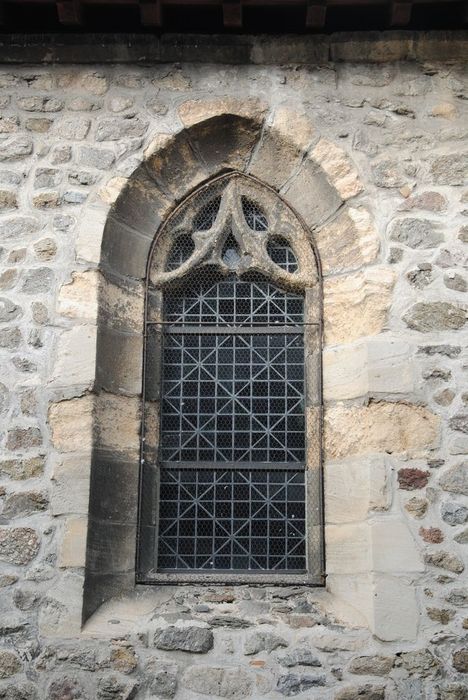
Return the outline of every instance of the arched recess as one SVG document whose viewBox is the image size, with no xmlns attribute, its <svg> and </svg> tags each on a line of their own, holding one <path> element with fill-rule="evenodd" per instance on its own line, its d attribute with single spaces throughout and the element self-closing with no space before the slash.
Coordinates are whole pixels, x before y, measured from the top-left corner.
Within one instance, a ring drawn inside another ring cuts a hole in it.
<svg viewBox="0 0 468 700">
<path fill-rule="evenodd" d="M 105 601 L 135 587 L 140 413 L 144 322 L 144 286 L 148 259 L 157 232 L 165 218 L 190 191 L 216 175 L 233 170 L 253 175 L 282 195 L 310 232 L 332 219 L 346 199 L 359 193 L 361 188 L 356 173 L 343 152 L 319 139 L 307 119 L 293 112 L 280 110 L 266 121 L 265 107 L 254 102 L 240 107 L 216 103 L 205 105 L 203 113 L 192 107 L 180 113 L 186 127 L 175 136 L 158 138 L 147 152 L 145 160 L 134 172 L 108 213 L 103 235 L 99 268 L 101 273 L 99 290 L 96 370 L 93 411 L 93 436 L 83 609 L 84 621 Z"/>
</svg>

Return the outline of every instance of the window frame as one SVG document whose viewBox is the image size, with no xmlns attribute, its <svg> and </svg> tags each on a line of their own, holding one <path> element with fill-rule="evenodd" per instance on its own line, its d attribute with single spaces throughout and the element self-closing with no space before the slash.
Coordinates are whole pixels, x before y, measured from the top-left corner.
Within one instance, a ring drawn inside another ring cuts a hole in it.
<svg viewBox="0 0 468 700">
<path fill-rule="evenodd" d="M 241 178 L 273 194 L 297 221 L 297 226 L 308 234 L 306 227 L 297 215 L 278 194 L 255 178 L 233 172 L 211 180 L 184 199 L 163 224 L 156 238 L 148 264 L 145 310 L 145 322 L 143 368 L 143 398 L 137 544 L 136 555 L 137 584 L 233 584 L 306 585 L 321 586 L 325 584 L 322 448 L 322 370 L 321 359 L 322 337 L 322 300 L 320 275 L 310 286 L 302 285 L 300 290 L 303 297 L 303 322 L 302 326 L 304 361 L 304 423 L 305 455 L 304 466 L 306 513 L 306 547 L 307 573 L 289 573 L 285 570 L 263 572 L 222 570 L 217 571 L 179 570 L 175 572 L 151 571 L 149 556 L 142 551 L 142 532 L 145 527 L 142 517 L 146 502 L 153 510 L 152 549 L 157 551 L 158 542 L 159 500 L 158 496 L 159 488 L 159 429 L 155 445 L 151 441 L 151 429 L 159 423 L 162 375 L 163 312 L 165 283 L 158 288 L 151 285 L 151 267 L 154 256 L 158 254 L 158 243 L 165 227 L 177 213 L 194 195 L 218 181 L 229 178 Z M 158 415 L 148 417 L 148 397 L 156 403 Z M 270 275 L 264 275 L 265 281 L 283 291 L 284 286 Z M 161 331 L 152 339 L 148 329 L 159 325 Z M 156 360 L 152 373 L 148 371 L 151 358 Z M 145 469 L 152 472 L 150 478 L 145 477 Z M 166 247 L 164 259 L 168 257 L 168 251 Z M 213 463 L 214 470 L 221 463 Z M 309 249 L 314 256 L 312 245 Z"/>
</svg>

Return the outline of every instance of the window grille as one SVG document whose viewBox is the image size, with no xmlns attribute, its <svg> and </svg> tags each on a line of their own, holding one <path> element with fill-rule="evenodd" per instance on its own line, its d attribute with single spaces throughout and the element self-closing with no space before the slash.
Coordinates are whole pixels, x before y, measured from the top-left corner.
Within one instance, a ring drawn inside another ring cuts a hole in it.
<svg viewBox="0 0 468 700">
<path fill-rule="evenodd" d="M 306 320 L 307 289 L 303 282 L 305 274 L 292 243 L 274 223 L 279 217 L 266 201 L 257 201 L 258 191 L 232 176 L 214 182 L 176 211 L 163 234 L 159 252 L 157 246 L 149 272 L 145 372 L 143 470 L 140 506 L 139 580 L 143 582 L 218 578 L 230 580 L 297 576 L 299 581 L 321 576 L 320 483 L 308 473 L 306 416 L 306 326 L 318 326 Z"/>
</svg>

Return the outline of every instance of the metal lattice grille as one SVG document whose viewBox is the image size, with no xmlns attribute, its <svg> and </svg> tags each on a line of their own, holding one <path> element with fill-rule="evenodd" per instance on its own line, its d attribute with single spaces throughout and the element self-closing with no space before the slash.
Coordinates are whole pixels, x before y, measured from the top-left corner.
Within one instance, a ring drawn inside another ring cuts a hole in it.
<svg viewBox="0 0 468 700">
<path fill-rule="evenodd" d="M 205 271 L 195 278 L 184 294 L 178 290 L 167 292 L 165 298 L 165 321 L 173 324 L 214 326 L 285 325 L 301 325 L 303 321 L 303 296 L 287 293 L 268 283 L 261 275 L 253 274 L 250 280 L 237 278 L 233 276 L 219 280 L 213 281 L 213 272 Z"/>
<path fill-rule="evenodd" d="M 306 571 L 305 516 L 305 494 L 304 471 L 229 470 L 217 469 L 193 470 L 161 469 L 160 497 L 162 506 L 159 523 L 159 568 L 165 570 L 199 570 Z"/>
<path fill-rule="evenodd" d="M 238 335 L 215 335 L 188 334 L 172 332 L 164 337 L 163 368 L 161 451 L 163 461 L 180 462 L 190 461 L 237 462 L 304 462 L 303 363 L 303 336 L 295 334 L 273 334 L 253 333 Z"/>
</svg>

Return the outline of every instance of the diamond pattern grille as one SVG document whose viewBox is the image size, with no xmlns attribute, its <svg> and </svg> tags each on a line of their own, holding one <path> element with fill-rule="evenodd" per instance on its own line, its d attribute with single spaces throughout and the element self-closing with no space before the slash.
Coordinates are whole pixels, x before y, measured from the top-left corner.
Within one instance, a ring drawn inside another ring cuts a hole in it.
<svg viewBox="0 0 468 700">
<path fill-rule="evenodd" d="M 303 296 L 282 291 L 254 272 L 247 278 L 234 275 L 223 277 L 206 267 L 165 292 L 162 352 L 158 541 L 157 566 L 159 571 L 287 571 L 302 572 L 306 571 L 304 380 Z"/>
</svg>

